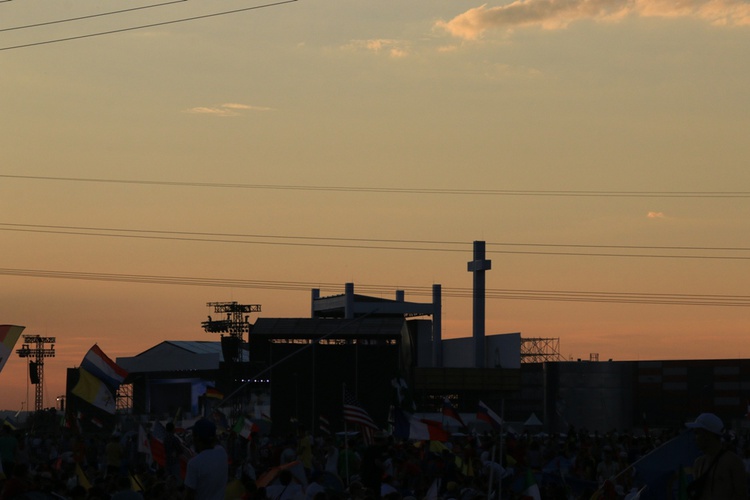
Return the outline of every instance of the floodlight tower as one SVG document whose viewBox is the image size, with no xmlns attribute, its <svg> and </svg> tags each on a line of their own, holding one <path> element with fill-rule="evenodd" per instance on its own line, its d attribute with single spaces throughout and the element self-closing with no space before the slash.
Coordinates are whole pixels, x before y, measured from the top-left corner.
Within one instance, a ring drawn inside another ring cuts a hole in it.
<svg viewBox="0 0 750 500">
<path fill-rule="evenodd" d="M 249 313 L 257 312 L 261 312 L 261 305 L 257 304 L 248 305 L 240 304 L 236 302 L 208 302 L 207 306 L 213 308 L 215 314 L 226 314 L 226 318 L 215 320 L 209 315 L 207 321 L 202 322 L 202 326 L 207 333 L 228 333 L 229 337 L 233 338 L 236 349 L 231 349 L 232 353 L 231 359 L 225 359 L 225 361 L 241 361 L 241 348 L 244 334 L 250 332 Z"/>
<path fill-rule="evenodd" d="M 35 361 L 29 361 L 29 374 L 32 384 L 36 385 L 35 394 L 35 411 L 39 411 L 43 409 L 43 378 L 44 358 L 55 356 L 54 345 L 56 341 L 56 337 L 42 337 L 38 335 L 24 335 L 22 347 L 16 351 L 20 358 L 29 358 L 33 357 Z M 51 344 L 49 348 L 45 348 L 45 344 Z"/>
</svg>

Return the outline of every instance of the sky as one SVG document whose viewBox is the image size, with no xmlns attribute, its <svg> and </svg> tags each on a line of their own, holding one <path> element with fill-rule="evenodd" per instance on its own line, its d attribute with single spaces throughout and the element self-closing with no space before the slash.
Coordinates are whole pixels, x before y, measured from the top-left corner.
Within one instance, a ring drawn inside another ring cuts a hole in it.
<svg viewBox="0 0 750 500">
<path fill-rule="evenodd" d="M 487 334 L 518 332 L 525 338 L 557 338 L 563 358 L 631 360 L 738 358 L 749 357 L 750 155 L 746 131 L 750 130 L 750 2 L 737 0 L 540 0 L 480 2 L 458 0 L 368 1 L 357 0 L 116 2 L 15 0 L 0 2 L 0 324 L 25 325 L 25 334 L 56 337 L 56 357 L 44 360 L 45 407 L 64 394 L 65 369 L 75 367 L 94 343 L 112 358 L 138 354 L 165 340 L 219 340 L 199 325 L 212 311 L 207 302 L 232 301 L 263 306 L 255 317 L 309 317 L 311 287 L 326 295 L 339 294 L 350 281 L 358 293 L 388 297 L 403 289 L 407 300 L 428 302 L 433 283 L 443 287 L 443 337 L 471 336 L 471 274 L 466 271 L 474 240 L 487 241 Z M 18 410 L 34 404 L 25 360 L 14 355 L 0 374 L 0 408 Z"/>
</svg>

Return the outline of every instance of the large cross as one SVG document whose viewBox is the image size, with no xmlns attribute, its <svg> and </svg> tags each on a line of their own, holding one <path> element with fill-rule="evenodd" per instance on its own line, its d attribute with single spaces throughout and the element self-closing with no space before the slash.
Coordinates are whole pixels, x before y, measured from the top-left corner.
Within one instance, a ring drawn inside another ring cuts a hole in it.
<svg viewBox="0 0 750 500">
<path fill-rule="evenodd" d="M 485 343 L 485 272 L 491 269 L 491 260 L 485 259 L 485 241 L 474 241 L 473 246 L 473 261 L 468 262 L 468 272 L 473 272 L 473 330 L 474 352 L 474 368 L 484 368 L 486 364 L 484 351 Z"/>
</svg>

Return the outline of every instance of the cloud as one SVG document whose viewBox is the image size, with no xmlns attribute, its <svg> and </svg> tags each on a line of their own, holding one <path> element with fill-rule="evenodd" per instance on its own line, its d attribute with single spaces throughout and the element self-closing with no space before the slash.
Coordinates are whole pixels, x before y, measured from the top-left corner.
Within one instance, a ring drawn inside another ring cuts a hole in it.
<svg viewBox="0 0 750 500">
<path fill-rule="evenodd" d="M 649 213 L 648 211 L 647 217 L 651 219 L 656 219 L 665 218 L 665 216 L 663 212 L 658 212 L 650 211 Z"/>
<path fill-rule="evenodd" d="M 743 0 L 517 0 L 509 4 L 497 7 L 489 7 L 485 4 L 468 10 L 448 21 L 437 21 L 436 26 L 446 31 L 452 36 L 469 40 L 477 40 L 486 30 L 501 29 L 510 29 L 518 27 L 537 27 L 550 30 L 564 29 L 573 22 L 581 20 L 591 20 L 599 22 L 615 22 L 628 17 L 686 17 L 704 20 L 714 25 L 729 26 L 750 26 L 750 3 Z"/>
<path fill-rule="evenodd" d="M 222 108 L 237 110 L 265 111 L 269 111 L 273 108 L 267 107 L 256 106 L 234 103 L 226 103 L 222 105 Z"/>
<path fill-rule="evenodd" d="M 355 40 L 346 46 L 346 48 L 356 50 L 364 50 L 378 54 L 385 54 L 393 58 L 400 58 L 407 57 L 409 54 L 408 46 L 404 41 L 389 39 L 370 39 L 368 40 Z"/>
<path fill-rule="evenodd" d="M 269 111 L 273 108 L 255 106 L 236 103 L 226 103 L 216 107 L 196 107 L 188 109 L 184 112 L 192 114 L 201 114 L 225 117 L 236 116 L 240 116 L 242 111 Z"/>
</svg>

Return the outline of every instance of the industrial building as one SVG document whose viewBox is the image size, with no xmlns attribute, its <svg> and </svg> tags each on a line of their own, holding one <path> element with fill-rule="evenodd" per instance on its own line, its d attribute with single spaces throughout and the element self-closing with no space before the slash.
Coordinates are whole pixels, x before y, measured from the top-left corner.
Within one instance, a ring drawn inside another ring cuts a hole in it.
<svg viewBox="0 0 750 500">
<path fill-rule="evenodd" d="M 198 342 L 165 341 L 133 357 L 119 358 L 115 361 L 130 373 L 117 404 L 126 411 L 165 419 L 179 411 L 184 415 L 205 414 L 217 401 L 207 399 L 209 390 L 225 395 L 221 403 L 234 413 L 272 420 L 275 433 L 286 433 L 301 424 L 314 430 L 323 415 L 335 430 L 343 430 L 342 406 L 345 391 L 355 396 L 379 426 L 387 427 L 391 405 L 399 404 L 398 397 L 407 388 L 416 412 L 438 413 L 446 397 L 463 414 L 475 413 L 480 400 L 510 421 L 522 422 L 535 413 L 547 432 L 566 432 L 571 425 L 601 432 L 639 428 L 645 424 L 651 427 L 675 426 L 706 410 L 716 413 L 727 422 L 740 421 L 747 413 L 750 384 L 750 360 L 634 361 L 562 360 L 556 352 L 545 351 L 555 339 L 524 339 L 519 332 L 485 335 L 485 274 L 492 265 L 485 257 L 484 242 L 475 242 L 473 260 L 466 265 L 474 280 L 473 329 L 471 338 L 442 339 L 442 286 L 433 284 L 431 302 L 407 302 L 404 291 L 396 290 L 392 299 L 356 294 L 354 283 L 345 283 L 343 293 L 324 297 L 317 288 L 311 291 L 310 318 L 259 318 L 250 323 L 249 314 L 260 311 L 260 306 L 234 303 L 208 303 L 219 316 L 202 323 L 207 333 L 221 333 L 221 340 Z M 75 373 L 69 373 L 68 387 L 75 383 Z M 76 405 L 75 398 L 69 398 L 69 405 Z"/>
</svg>

